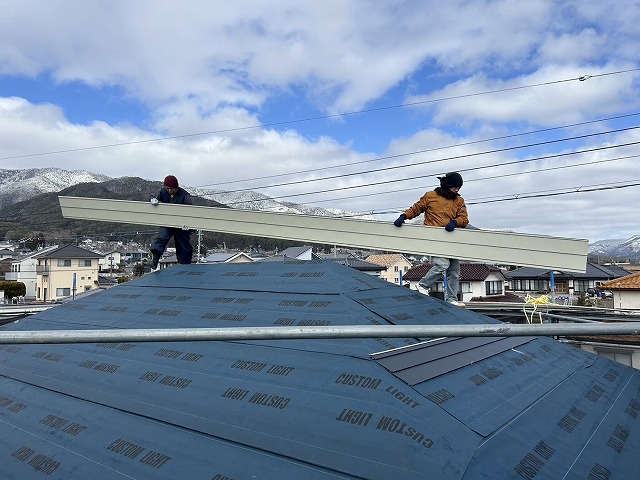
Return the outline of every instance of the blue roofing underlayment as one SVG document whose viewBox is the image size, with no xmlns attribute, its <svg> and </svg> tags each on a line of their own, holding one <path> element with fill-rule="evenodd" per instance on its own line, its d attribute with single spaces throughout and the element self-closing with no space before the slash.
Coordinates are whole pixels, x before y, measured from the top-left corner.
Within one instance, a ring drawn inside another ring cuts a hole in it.
<svg viewBox="0 0 640 480">
<path fill-rule="evenodd" d="M 477 338 L 432 339 L 344 339 L 36 345 L 0 345 L 0 478 L 96 479 L 145 478 L 190 479 L 504 479 L 589 479 L 640 478 L 640 375 L 636 370 L 543 337 Z M 493 324 L 499 322 L 328 261 L 175 266 L 4 326 L 1 330 L 96 329 L 326 325 Z"/>
</svg>

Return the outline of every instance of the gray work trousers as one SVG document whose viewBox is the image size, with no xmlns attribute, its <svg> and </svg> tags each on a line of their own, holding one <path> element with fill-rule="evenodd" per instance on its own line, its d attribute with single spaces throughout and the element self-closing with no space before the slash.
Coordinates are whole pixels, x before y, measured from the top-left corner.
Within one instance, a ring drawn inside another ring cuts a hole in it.
<svg viewBox="0 0 640 480">
<path fill-rule="evenodd" d="M 446 290 L 444 293 L 445 301 L 458 300 L 459 283 L 460 275 L 460 263 L 458 259 L 451 259 L 439 257 L 433 257 L 432 260 L 433 265 L 427 273 L 418 283 L 427 290 L 442 278 L 446 278 Z"/>
</svg>

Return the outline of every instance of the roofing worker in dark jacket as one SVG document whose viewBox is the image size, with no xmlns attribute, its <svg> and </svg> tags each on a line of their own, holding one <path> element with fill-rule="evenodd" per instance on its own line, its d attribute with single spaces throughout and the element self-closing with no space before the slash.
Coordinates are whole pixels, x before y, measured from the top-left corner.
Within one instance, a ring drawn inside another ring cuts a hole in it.
<svg viewBox="0 0 640 480">
<path fill-rule="evenodd" d="M 405 220 L 414 218 L 424 213 L 424 225 L 439 227 L 444 227 L 448 232 L 452 232 L 455 228 L 465 228 L 469 223 L 466 206 L 464 200 L 458 193 L 463 184 L 463 180 L 459 172 L 451 172 L 442 177 L 438 177 L 440 181 L 440 186 L 424 194 L 422 198 L 397 218 L 394 222 L 394 226 L 401 227 Z M 428 293 L 428 289 L 436 283 L 444 274 L 446 283 L 445 300 L 456 305 L 462 305 L 458 301 L 460 270 L 460 263 L 458 259 L 433 257 L 433 266 L 418 283 L 418 290 L 422 293 Z"/>
<path fill-rule="evenodd" d="M 192 260 L 193 250 L 190 240 L 190 231 L 186 229 L 171 227 L 160 227 L 158 235 L 152 243 L 150 249 L 152 256 L 152 266 L 154 270 L 156 269 L 160 258 L 164 252 L 167 244 L 172 237 L 174 237 L 177 260 L 179 264 L 191 264 Z M 152 205 L 158 205 L 158 203 L 168 203 L 192 205 L 192 199 L 190 195 L 187 191 L 180 187 L 176 177 L 172 175 L 168 175 L 164 180 L 163 186 L 158 194 L 150 199 Z"/>
</svg>

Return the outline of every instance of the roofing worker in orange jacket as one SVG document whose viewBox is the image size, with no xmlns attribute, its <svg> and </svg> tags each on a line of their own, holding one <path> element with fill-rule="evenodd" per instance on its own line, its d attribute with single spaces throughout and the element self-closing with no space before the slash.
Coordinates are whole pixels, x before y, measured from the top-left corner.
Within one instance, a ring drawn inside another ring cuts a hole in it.
<svg viewBox="0 0 640 480">
<path fill-rule="evenodd" d="M 394 221 L 394 226 L 401 227 L 405 220 L 415 218 L 424 212 L 424 225 L 439 227 L 444 227 L 448 232 L 452 232 L 455 228 L 465 228 L 469 223 L 466 206 L 464 200 L 458 193 L 463 184 L 463 180 L 459 172 L 451 172 L 442 177 L 438 177 L 440 181 L 440 186 L 424 194 L 421 198 Z M 460 263 L 458 259 L 433 257 L 433 266 L 418 283 L 418 290 L 422 293 L 428 293 L 428 289 L 436 283 L 444 274 L 446 283 L 445 300 L 456 305 L 461 305 L 458 300 L 460 269 Z"/>
</svg>

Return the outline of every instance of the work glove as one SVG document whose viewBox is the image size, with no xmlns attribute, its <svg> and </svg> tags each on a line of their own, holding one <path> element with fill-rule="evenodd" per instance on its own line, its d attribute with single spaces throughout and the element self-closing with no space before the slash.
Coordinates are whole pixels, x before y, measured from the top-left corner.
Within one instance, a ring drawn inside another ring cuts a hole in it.
<svg viewBox="0 0 640 480">
<path fill-rule="evenodd" d="M 158 205 L 159 201 L 157 198 L 154 197 L 150 199 L 150 203 L 155 206 Z"/>
<path fill-rule="evenodd" d="M 401 227 L 407 218 L 407 216 L 403 213 L 394 221 L 394 225 L 397 227 Z"/>
<path fill-rule="evenodd" d="M 445 230 L 449 232 L 452 232 L 457 226 L 457 224 L 456 220 L 452 220 L 445 226 Z"/>
</svg>

